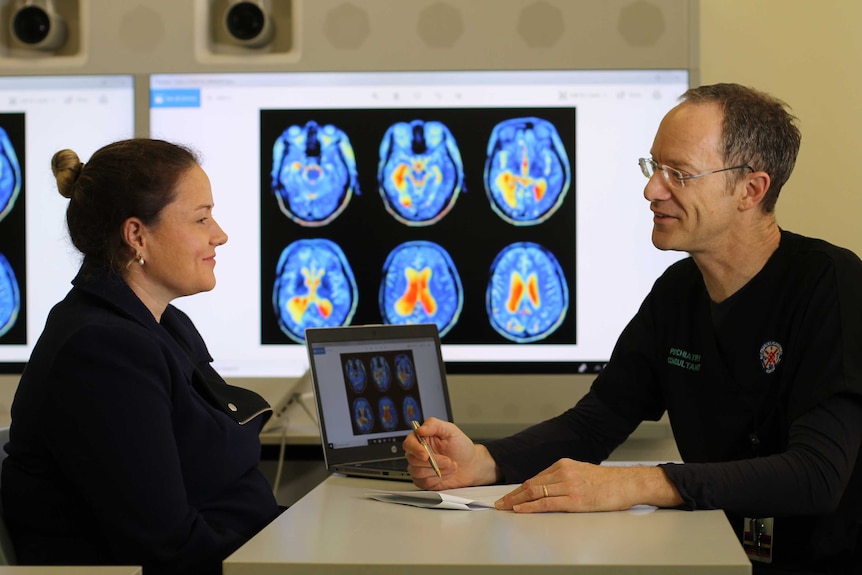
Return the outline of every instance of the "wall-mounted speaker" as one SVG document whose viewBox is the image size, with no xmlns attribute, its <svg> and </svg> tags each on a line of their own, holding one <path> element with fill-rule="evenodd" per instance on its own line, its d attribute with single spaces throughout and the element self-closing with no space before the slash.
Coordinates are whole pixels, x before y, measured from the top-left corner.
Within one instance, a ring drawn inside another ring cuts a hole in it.
<svg viewBox="0 0 862 575">
<path fill-rule="evenodd" d="M 30 1 L 21 2 L 13 8 L 10 20 L 10 31 L 12 40 L 22 47 L 46 51 L 54 51 L 63 45 L 67 36 L 67 26 L 65 20 L 55 9 L 52 0 L 46 0 L 41 3 Z"/>
<path fill-rule="evenodd" d="M 0 18 L 2 22 L 0 40 L 0 53 L 10 58 L 18 58 L 30 63 L 39 60 L 52 60 L 55 65 L 61 59 L 73 59 L 81 54 L 80 6 L 78 0 L 8 0 L 0 3 Z"/>
<path fill-rule="evenodd" d="M 274 37 L 275 28 L 272 17 L 262 0 L 232 0 L 224 13 L 223 21 L 227 34 L 239 45 L 256 48 L 268 45 Z"/>
<path fill-rule="evenodd" d="M 239 57 L 257 59 L 263 61 L 274 59 L 294 58 L 296 49 L 295 34 L 294 0 L 195 0 L 199 34 L 196 51 L 199 60 L 211 63 L 222 61 L 231 62 Z"/>
</svg>

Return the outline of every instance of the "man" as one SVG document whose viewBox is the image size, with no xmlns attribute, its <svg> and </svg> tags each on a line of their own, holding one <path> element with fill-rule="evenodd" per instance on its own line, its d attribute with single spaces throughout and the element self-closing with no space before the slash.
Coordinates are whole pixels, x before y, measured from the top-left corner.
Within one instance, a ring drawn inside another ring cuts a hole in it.
<svg viewBox="0 0 862 575">
<path fill-rule="evenodd" d="M 862 467 L 859 455 L 862 432 L 862 260 L 847 250 L 780 229 L 774 215 L 775 202 L 795 163 L 801 136 L 784 104 L 770 96 L 739 85 L 723 84 L 690 89 L 661 122 L 649 157 L 639 161 L 648 182 L 644 194 L 654 215 L 653 242 L 658 249 L 686 251 L 692 256 L 671 266 L 659 279 L 619 339 L 607 368 L 597 377 L 589 393 L 568 412 L 509 437 L 476 445 L 453 424 L 429 418 L 418 430 L 437 452 L 441 478 L 432 471 L 425 451 L 412 434 L 403 442 L 415 484 L 426 489 L 443 489 L 482 484 L 523 482 L 521 486 L 497 502 L 497 508 L 517 512 L 622 510 L 638 504 L 687 509 L 724 509 L 753 563 L 755 572 L 862 573 Z M 624 468 L 598 465 L 644 420 L 658 420 L 666 410 L 684 463 Z"/>
</svg>

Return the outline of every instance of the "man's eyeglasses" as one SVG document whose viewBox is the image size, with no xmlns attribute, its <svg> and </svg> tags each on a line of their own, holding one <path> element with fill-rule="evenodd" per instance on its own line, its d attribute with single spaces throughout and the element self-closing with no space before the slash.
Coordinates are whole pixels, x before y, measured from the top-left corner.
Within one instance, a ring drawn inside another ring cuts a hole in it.
<svg viewBox="0 0 862 575">
<path fill-rule="evenodd" d="M 639 165 L 644 176 L 650 179 L 657 171 L 661 171 L 666 182 L 671 186 L 677 188 L 684 188 L 686 180 L 694 179 L 725 171 L 740 169 L 746 169 L 754 173 L 753 168 L 747 164 L 745 164 L 708 171 L 692 175 L 686 175 L 678 170 L 666 165 L 660 165 L 654 160 L 650 158 L 639 158 Z"/>
</svg>

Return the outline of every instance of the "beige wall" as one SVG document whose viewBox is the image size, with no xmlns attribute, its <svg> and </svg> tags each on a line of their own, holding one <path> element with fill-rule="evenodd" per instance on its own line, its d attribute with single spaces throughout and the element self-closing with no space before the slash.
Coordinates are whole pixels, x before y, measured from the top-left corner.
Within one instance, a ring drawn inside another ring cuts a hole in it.
<svg viewBox="0 0 862 575">
<path fill-rule="evenodd" d="M 802 234 L 818 236 L 862 254 L 862 147 L 859 139 L 862 132 L 862 36 L 858 30 L 862 18 L 862 1 L 852 0 L 700 0 L 700 73 L 702 83 L 739 82 L 770 92 L 786 101 L 799 119 L 803 135 L 802 146 L 796 169 L 778 202 L 777 212 L 779 225 Z"/>
</svg>

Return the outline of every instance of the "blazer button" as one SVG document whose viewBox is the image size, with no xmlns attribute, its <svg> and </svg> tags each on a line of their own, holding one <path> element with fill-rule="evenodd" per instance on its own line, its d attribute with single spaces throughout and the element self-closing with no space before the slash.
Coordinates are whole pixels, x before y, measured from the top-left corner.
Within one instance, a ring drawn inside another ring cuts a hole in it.
<svg viewBox="0 0 862 575">
<path fill-rule="evenodd" d="M 228 403 L 227 405 L 230 410 L 236 413 L 237 409 L 236 405 L 232 403 Z"/>
</svg>

